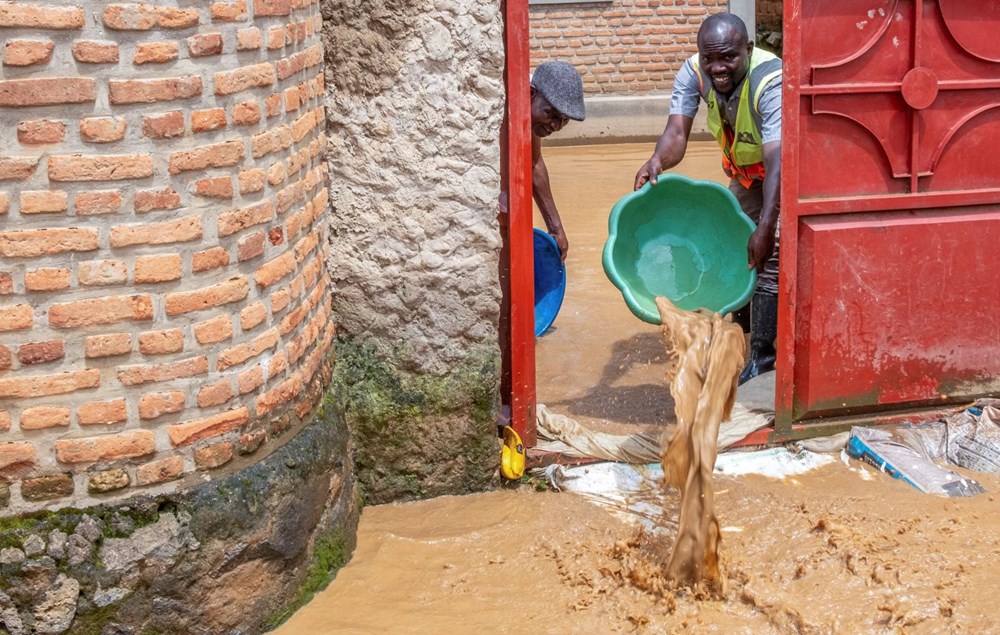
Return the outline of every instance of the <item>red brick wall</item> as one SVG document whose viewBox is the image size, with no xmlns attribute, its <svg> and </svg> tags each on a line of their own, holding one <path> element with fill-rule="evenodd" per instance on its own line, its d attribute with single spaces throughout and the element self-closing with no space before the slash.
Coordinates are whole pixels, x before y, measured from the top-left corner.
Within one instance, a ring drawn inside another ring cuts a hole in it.
<svg viewBox="0 0 1000 635">
<path fill-rule="evenodd" d="M 307 416 L 323 385 L 319 379 L 333 335 L 325 266 L 326 180 L 321 25 L 317 0 L 232 0 L 227 2 L 124 4 L 90 0 L 78 3 L 4 2 L 0 8 L 3 64 L 0 68 L 0 429 L 0 513 L 80 501 L 94 495 L 126 495 L 136 487 L 158 486 L 187 474 L 254 461 L 250 455 Z"/>
<path fill-rule="evenodd" d="M 582 74 L 585 93 L 622 95 L 650 93 L 669 93 L 675 74 L 685 59 L 697 51 L 696 38 L 698 27 L 708 14 L 728 10 L 728 0 L 615 0 L 610 3 L 535 5 L 530 6 L 531 54 L 533 67 L 547 60 L 563 60 L 574 64 Z"/>
<path fill-rule="evenodd" d="M 756 20 L 759 27 L 767 31 L 781 30 L 782 20 L 783 4 L 782 0 L 757 0 L 756 5 Z"/>
</svg>

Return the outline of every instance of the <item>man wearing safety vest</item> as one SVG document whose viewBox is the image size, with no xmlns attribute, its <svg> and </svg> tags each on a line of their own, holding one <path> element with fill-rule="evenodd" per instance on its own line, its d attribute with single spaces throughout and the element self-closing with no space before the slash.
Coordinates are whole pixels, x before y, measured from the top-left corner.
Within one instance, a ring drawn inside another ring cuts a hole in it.
<svg viewBox="0 0 1000 635">
<path fill-rule="evenodd" d="M 743 21 L 735 15 L 723 13 L 709 16 L 699 29 L 697 41 L 699 53 L 686 61 L 675 78 L 668 121 L 651 157 L 637 172 L 634 185 L 637 190 L 648 181 L 656 183 L 658 174 L 677 165 L 684 157 L 693 121 L 702 100 L 708 104 L 708 128 L 721 147 L 723 168 L 731 180 L 729 186 L 744 211 L 758 226 L 749 239 L 747 249 L 748 267 L 756 269 L 758 277 L 749 312 L 742 310 L 734 317 L 751 335 L 749 360 L 740 377 L 741 383 L 774 368 L 777 329 L 778 255 L 778 220 L 780 204 L 781 144 L 781 60 L 772 54 L 754 47 Z"/>
</svg>

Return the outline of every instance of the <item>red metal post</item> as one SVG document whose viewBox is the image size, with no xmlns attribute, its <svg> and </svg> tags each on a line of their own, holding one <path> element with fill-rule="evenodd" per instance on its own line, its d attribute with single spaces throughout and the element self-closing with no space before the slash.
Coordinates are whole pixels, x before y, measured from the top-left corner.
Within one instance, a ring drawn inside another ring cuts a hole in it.
<svg viewBox="0 0 1000 635">
<path fill-rule="evenodd" d="M 506 150 L 501 159 L 505 164 L 506 180 L 502 185 L 508 194 L 509 213 L 508 262 L 500 264 L 508 267 L 510 310 L 508 350 L 502 352 L 509 356 L 511 424 L 526 447 L 534 447 L 537 439 L 535 423 L 535 344 L 534 329 L 533 224 L 531 158 L 529 21 L 527 0 L 507 0 L 505 4 L 506 88 Z"/>
</svg>

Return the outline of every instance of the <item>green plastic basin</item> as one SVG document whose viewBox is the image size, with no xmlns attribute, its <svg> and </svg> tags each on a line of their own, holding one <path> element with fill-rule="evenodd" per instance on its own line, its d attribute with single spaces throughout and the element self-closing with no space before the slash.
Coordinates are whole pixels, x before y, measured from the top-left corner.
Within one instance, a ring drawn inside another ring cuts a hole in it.
<svg viewBox="0 0 1000 635">
<path fill-rule="evenodd" d="M 654 299 L 662 295 L 684 310 L 704 308 L 724 314 L 737 310 L 748 302 L 756 283 L 756 271 L 747 267 L 747 242 L 756 226 L 742 211 L 734 195 L 725 187 L 714 182 L 696 181 L 680 175 L 662 174 L 655 186 L 648 183 L 639 190 L 622 197 L 613 207 L 609 220 L 609 237 L 603 250 L 603 266 L 608 277 L 621 292 L 630 310 L 642 320 L 654 324 L 661 323 Z"/>
</svg>

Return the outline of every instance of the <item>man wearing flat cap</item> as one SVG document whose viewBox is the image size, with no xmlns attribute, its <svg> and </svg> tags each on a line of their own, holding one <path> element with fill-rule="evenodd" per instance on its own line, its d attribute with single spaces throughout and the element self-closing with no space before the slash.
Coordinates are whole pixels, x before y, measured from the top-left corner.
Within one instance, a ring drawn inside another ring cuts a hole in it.
<svg viewBox="0 0 1000 635">
<path fill-rule="evenodd" d="M 559 61 L 553 61 L 540 64 L 532 75 L 530 93 L 531 98 L 532 162 L 532 194 L 546 225 L 547 231 L 555 240 L 559 248 L 562 260 L 565 261 L 568 250 L 568 242 L 552 195 L 547 169 L 541 154 L 541 140 L 562 129 L 570 120 L 583 121 L 585 117 L 582 81 L 578 72 L 570 63 Z"/>
</svg>

